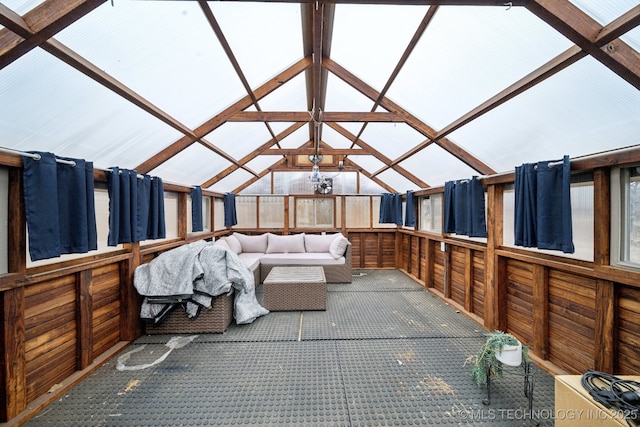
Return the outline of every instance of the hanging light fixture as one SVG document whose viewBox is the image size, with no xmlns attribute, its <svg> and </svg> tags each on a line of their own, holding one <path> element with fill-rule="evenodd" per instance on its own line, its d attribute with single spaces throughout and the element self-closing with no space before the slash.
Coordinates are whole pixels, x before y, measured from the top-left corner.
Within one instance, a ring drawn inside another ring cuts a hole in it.
<svg viewBox="0 0 640 427">
<path fill-rule="evenodd" d="M 316 154 L 312 154 L 314 155 L 309 155 L 309 161 L 313 164 L 311 173 L 309 176 L 309 182 L 316 191 L 318 187 L 322 182 L 324 177 L 321 175 L 318 164 L 322 161 L 322 155 Z"/>
</svg>

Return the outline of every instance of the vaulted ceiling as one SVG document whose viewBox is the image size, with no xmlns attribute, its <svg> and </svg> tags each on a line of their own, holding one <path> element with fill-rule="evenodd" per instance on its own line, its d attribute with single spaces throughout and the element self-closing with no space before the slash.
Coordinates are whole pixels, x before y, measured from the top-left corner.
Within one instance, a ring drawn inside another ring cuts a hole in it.
<svg viewBox="0 0 640 427">
<path fill-rule="evenodd" d="M 222 191 L 253 193 L 298 193 L 308 191 L 309 156 L 322 155 L 321 172 L 341 176 L 339 190 L 343 193 L 417 190 L 441 185 L 447 180 L 505 172 L 524 162 L 558 158 L 568 153 L 572 158 L 640 144 L 640 7 L 635 0 L 524 0 L 507 2 L 483 0 L 397 1 L 197 1 L 9 0 L 0 4 L 0 146 L 18 150 L 50 151 L 60 156 L 86 158 L 99 168 L 118 166 L 162 177 L 165 181 Z"/>
</svg>

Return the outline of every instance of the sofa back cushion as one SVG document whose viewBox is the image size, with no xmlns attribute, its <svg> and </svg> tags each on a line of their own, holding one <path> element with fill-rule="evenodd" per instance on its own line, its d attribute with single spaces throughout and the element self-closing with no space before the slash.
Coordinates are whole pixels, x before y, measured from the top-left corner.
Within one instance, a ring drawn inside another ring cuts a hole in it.
<svg viewBox="0 0 640 427">
<path fill-rule="evenodd" d="M 235 236 L 239 242 L 241 246 L 243 253 L 265 253 L 267 249 L 267 235 L 263 234 L 254 236 L 252 235 L 247 235 L 235 232 L 232 236 Z"/>
<path fill-rule="evenodd" d="M 305 234 L 304 239 L 306 252 L 315 253 L 328 253 L 331 244 L 336 237 L 336 234 L 319 235 L 317 234 Z"/>
<path fill-rule="evenodd" d="M 230 246 L 227 242 L 225 238 L 223 238 L 216 240 L 214 243 L 215 246 L 220 246 L 230 251 L 232 251 L 232 250 Z"/>
<path fill-rule="evenodd" d="M 242 247 L 238 239 L 234 235 L 230 235 L 225 237 L 225 241 L 226 241 L 228 245 L 235 254 L 239 254 L 242 253 Z"/>
<path fill-rule="evenodd" d="M 331 255 L 332 255 L 334 259 L 338 259 L 344 255 L 346 250 L 349 243 L 346 237 L 345 237 L 339 232 L 334 238 L 329 247 L 329 251 Z"/>
<path fill-rule="evenodd" d="M 305 252 L 304 233 L 300 234 L 280 236 L 271 233 L 267 233 L 268 238 L 268 242 L 266 250 L 266 253 L 301 253 Z"/>
</svg>

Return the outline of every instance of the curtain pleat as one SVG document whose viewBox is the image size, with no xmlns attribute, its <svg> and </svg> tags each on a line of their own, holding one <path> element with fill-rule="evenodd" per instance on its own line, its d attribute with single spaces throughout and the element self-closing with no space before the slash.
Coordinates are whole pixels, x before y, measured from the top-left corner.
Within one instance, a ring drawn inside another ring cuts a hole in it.
<svg viewBox="0 0 640 427">
<path fill-rule="evenodd" d="M 455 181 L 446 181 L 444 189 L 444 226 L 443 232 L 448 233 L 455 233 L 455 218 L 454 201 Z"/>
<path fill-rule="evenodd" d="M 449 181 L 445 183 L 444 196 L 444 232 L 473 237 L 487 237 L 484 189 L 480 181 L 476 176 L 469 180 Z"/>
<path fill-rule="evenodd" d="M 108 246 L 115 246 L 122 243 L 136 242 L 148 239 L 158 239 L 166 237 L 164 210 L 164 192 L 162 180 L 157 177 L 151 177 L 144 174 L 140 179 L 135 171 L 114 167 L 106 174 L 109 197 L 109 225 Z"/>
<path fill-rule="evenodd" d="M 191 188 L 192 212 L 192 232 L 200 232 L 204 229 L 203 225 L 202 204 L 202 190 L 200 186 L 196 186 Z"/>
<path fill-rule="evenodd" d="M 29 248 L 30 256 L 33 261 L 57 257 L 63 254 L 82 253 L 97 249 L 97 234 L 96 230 L 93 173 L 93 164 L 80 159 L 65 159 L 75 162 L 75 166 L 56 162 L 56 157 L 53 153 L 33 152 L 41 157 L 39 161 L 27 156 L 23 157 L 24 202 L 29 236 Z"/>
<path fill-rule="evenodd" d="M 224 203 L 224 226 L 229 227 L 237 225 L 237 214 L 236 209 L 235 194 L 231 193 L 225 193 L 223 201 Z"/>
<path fill-rule="evenodd" d="M 404 225 L 408 227 L 416 227 L 415 201 L 414 192 L 409 189 L 406 193 L 405 217 Z"/>
<path fill-rule="evenodd" d="M 380 208 L 379 223 L 393 223 L 397 225 L 402 225 L 403 221 L 402 214 L 402 199 L 400 193 L 383 193 L 381 196 Z"/>
<path fill-rule="evenodd" d="M 536 164 L 529 163 L 515 168 L 515 196 L 514 241 L 515 245 L 527 247 L 536 247 L 540 249 L 560 250 L 566 253 L 574 253 L 572 234 L 571 203 L 570 196 L 570 161 L 568 156 L 564 156 L 562 162 L 552 161 L 543 161 Z"/>
</svg>

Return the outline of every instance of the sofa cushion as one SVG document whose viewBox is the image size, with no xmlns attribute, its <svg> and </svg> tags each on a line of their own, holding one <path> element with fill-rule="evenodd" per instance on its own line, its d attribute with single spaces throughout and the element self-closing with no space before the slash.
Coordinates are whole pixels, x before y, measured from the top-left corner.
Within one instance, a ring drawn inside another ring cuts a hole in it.
<svg viewBox="0 0 640 427">
<path fill-rule="evenodd" d="M 226 241 L 228 245 L 235 254 L 239 254 L 242 253 L 242 247 L 239 240 L 233 235 L 231 235 L 225 237 L 225 241 Z"/>
<path fill-rule="evenodd" d="M 255 271 L 260 265 L 261 257 L 265 254 L 261 253 L 247 253 L 244 252 L 238 255 L 238 257 L 251 271 Z"/>
<path fill-rule="evenodd" d="M 268 237 L 268 244 L 266 250 L 266 254 L 279 253 L 304 253 L 305 251 L 304 234 L 288 235 L 283 236 L 267 233 Z"/>
<path fill-rule="evenodd" d="M 334 259 L 338 259 L 343 256 L 349 243 L 347 239 L 339 232 L 334 238 L 334 239 L 331 243 L 329 248 L 329 252 Z"/>
<path fill-rule="evenodd" d="M 313 234 L 305 234 L 304 238 L 305 244 L 305 248 L 306 252 L 317 253 L 328 253 L 329 251 L 330 245 L 336 237 L 336 234 L 321 235 Z"/>
<path fill-rule="evenodd" d="M 220 246 L 230 251 L 232 250 L 228 243 L 227 242 L 224 238 L 223 238 L 216 240 L 214 243 L 215 246 Z"/>
<path fill-rule="evenodd" d="M 265 253 L 267 249 L 267 239 L 268 239 L 266 234 L 256 235 L 247 235 L 236 232 L 232 234 L 234 235 L 240 243 L 243 252 L 258 253 Z"/>
<path fill-rule="evenodd" d="M 328 253 L 291 253 L 287 254 L 281 253 L 266 254 L 261 257 L 260 262 L 263 265 L 343 265 L 346 263 L 344 256 L 337 259 L 334 258 Z"/>
</svg>

